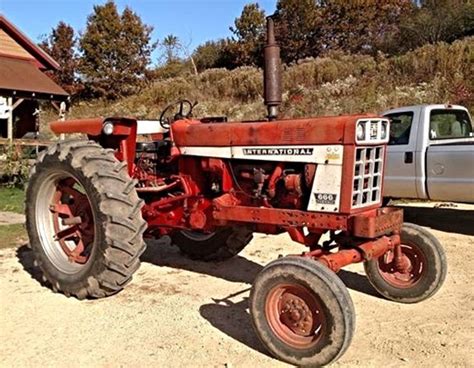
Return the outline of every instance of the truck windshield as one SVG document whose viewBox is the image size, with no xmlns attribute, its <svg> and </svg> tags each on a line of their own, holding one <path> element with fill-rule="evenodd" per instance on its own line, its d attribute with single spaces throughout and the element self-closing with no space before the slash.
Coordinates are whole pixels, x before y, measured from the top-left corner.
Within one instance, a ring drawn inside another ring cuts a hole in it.
<svg viewBox="0 0 474 368">
<path fill-rule="evenodd" d="M 431 111 L 430 120 L 430 139 L 433 140 L 445 139 L 462 138 L 474 137 L 472 123 L 468 114 L 465 110 L 436 109 Z"/>
</svg>

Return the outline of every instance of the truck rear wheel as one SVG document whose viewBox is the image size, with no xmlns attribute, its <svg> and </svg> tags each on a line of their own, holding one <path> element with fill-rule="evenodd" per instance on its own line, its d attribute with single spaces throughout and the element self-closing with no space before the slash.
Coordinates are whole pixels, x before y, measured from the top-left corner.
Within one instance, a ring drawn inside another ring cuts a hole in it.
<svg viewBox="0 0 474 368">
<path fill-rule="evenodd" d="M 60 291 L 68 296 L 73 295 L 80 299 L 91 297 L 97 298 L 112 295 L 123 289 L 140 265 L 139 257 L 146 247 L 142 237 L 146 224 L 141 215 L 142 202 L 138 197 L 134 187 L 135 183 L 128 176 L 126 164 L 119 162 L 111 150 L 106 150 L 94 142 L 80 141 L 65 141 L 56 144 L 41 153 L 35 165 L 32 169 L 26 195 L 26 225 L 36 265 L 41 269 L 43 281 L 48 281 L 55 291 Z"/>
<path fill-rule="evenodd" d="M 223 261 L 236 255 L 252 240 L 252 233 L 248 228 L 241 226 L 233 226 L 219 229 L 212 233 L 207 234 L 194 231 L 189 231 L 185 230 L 176 232 L 171 236 L 173 243 L 186 255 L 192 259 L 207 261 Z"/>
<path fill-rule="evenodd" d="M 382 256 L 364 263 L 365 272 L 370 282 L 379 293 L 390 300 L 405 303 L 417 303 L 430 297 L 436 293 L 444 282 L 447 272 L 447 263 L 444 251 L 439 241 L 430 233 L 421 227 L 410 223 L 404 223 L 401 233 L 401 248 L 407 268 L 400 270 L 394 262 L 393 250 L 388 252 Z"/>
<path fill-rule="evenodd" d="M 294 257 L 284 257 L 270 263 L 259 273 L 253 285 L 250 295 L 250 310 L 254 327 L 259 338 L 269 351 L 277 358 L 291 364 L 299 366 L 321 366 L 331 363 L 340 357 L 349 346 L 354 332 L 355 324 L 355 313 L 352 301 L 345 286 L 335 273 L 318 262 L 306 258 Z"/>
</svg>

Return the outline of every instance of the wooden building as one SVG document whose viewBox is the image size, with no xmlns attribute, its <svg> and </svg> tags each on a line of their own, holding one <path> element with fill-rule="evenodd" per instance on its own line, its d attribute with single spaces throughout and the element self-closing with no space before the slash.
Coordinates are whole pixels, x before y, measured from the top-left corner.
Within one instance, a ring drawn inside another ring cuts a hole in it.
<svg viewBox="0 0 474 368">
<path fill-rule="evenodd" d="M 54 71 L 60 68 L 59 64 L 50 56 L 2 15 L 0 13 L 0 137 L 7 138 L 11 140 L 24 137 L 28 133 L 38 133 L 39 100 L 47 100 L 61 103 L 54 105 L 58 108 L 62 106 L 62 113 L 66 112 L 64 102 L 68 100 L 68 95 L 64 90 L 45 74 L 46 71 Z"/>
</svg>

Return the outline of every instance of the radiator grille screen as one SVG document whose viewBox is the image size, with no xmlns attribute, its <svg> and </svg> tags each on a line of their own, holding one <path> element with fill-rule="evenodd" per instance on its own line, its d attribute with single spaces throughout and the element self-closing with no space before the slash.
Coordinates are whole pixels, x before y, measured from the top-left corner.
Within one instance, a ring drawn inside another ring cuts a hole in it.
<svg viewBox="0 0 474 368">
<path fill-rule="evenodd" d="M 382 176 L 384 157 L 384 150 L 383 146 L 379 146 L 375 147 L 357 147 L 356 149 L 353 185 L 352 208 L 364 207 L 378 203 L 381 199 Z"/>
</svg>

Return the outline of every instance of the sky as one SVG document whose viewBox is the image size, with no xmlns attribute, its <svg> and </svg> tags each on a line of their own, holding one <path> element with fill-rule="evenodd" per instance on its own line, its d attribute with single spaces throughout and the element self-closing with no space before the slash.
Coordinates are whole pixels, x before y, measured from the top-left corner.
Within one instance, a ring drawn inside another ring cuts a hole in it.
<svg viewBox="0 0 474 368">
<path fill-rule="evenodd" d="M 117 6 L 121 12 L 127 5 L 140 16 L 145 23 L 154 27 L 153 40 L 162 40 L 167 34 L 174 34 L 181 40 L 184 45 L 190 45 L 191 50 L 204 42 L 230 36 L 229 26 L 233 25 L 235 18 L 239 16 L 245 4 L 252 2 L 258 2 L 268 15 L 275 11 L 276 0 L 179 0 L 115 0 Z M 84 30 L 88 14 L 92 13 L 94 4 L 103 4 L 106 0 L 0 0 L 0 12 L 34 41 L 39 42 L 42 36 L 48 34 L 61 20 L 69 24 L 77 31 Z M 161 51 L 157 50 L 153 54 L 152 63 L 156 64 Z"/>
</svg>

